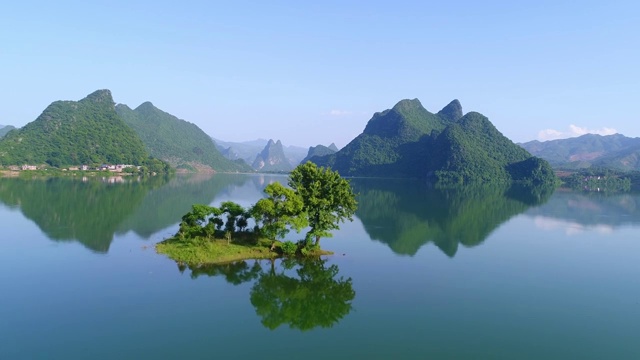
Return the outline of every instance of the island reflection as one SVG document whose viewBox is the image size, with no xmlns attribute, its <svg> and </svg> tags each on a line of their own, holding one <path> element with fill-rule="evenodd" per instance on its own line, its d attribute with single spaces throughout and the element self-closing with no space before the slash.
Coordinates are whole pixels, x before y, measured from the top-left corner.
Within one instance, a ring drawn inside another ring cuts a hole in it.
<svg viewBox="0 0 640 360">
<path fill-rule="evenodd" d="M 287 259 L 251 261 L 251 265 L 246 261 L 215 265 L 187 266 L 183 264 L 177 264 L 181 273 L 188 268 L 191 272 L 191 277 L 195 279 L 201 276 L 223 277 L 230 284 L 237 285 L 248 282 L 254 282 L 249 293 L 250 301 L 265 327 L 274 330 L 283 325 L 287 325 L 292 329 L 305 331 L 320 327 L 329 329 L 350 313 L 355 295 L 351 278 L 339 277 L 339 267 L 335 264 L 327 265 L 327 259 L 317 258 L 307 259 Z"/>
</svg>

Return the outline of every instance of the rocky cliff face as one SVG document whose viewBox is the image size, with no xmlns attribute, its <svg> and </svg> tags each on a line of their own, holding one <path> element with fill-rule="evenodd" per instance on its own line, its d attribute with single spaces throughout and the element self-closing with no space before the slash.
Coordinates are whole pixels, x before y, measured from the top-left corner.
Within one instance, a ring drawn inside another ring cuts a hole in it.
<svg viewBox="0 0 640 360">
<path fill-rule="evenodd" d="M 284 153 L 283 146 L 280 140 L 275 143 L 271 138 L 265 147 L 256 157 L 252 165 L 255 170 L 266 172 L 290 171 L 294 168 L 289 162 Z"/>
</svg>

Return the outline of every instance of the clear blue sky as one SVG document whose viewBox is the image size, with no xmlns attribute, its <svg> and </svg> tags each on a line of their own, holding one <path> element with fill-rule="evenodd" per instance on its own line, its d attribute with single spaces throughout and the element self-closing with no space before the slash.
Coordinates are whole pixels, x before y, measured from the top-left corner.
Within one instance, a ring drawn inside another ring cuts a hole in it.
<svg viewBox="0 0 640 360">
<path fill-rule="evenodd" d="M 0 123 L 21 126 L 33 120 L 54 100 L 78 100 L 97 89 L 110 88 L 116 102 L 135 107 L 145 101 L 199 126 L 213 137 L 233 141 L 266 138 L 281 139 L 285 145 L 337 144 L 342 147 L 362 131 L 374 112 L 387 109 L 403 98 L 419 98 L 426 108 L 434 113 L 457 97 L 466 111 L 478 111 L 487 116 L 502 133 L 517 142 L 537 139 L 544 130 L 547 138 L 574 135 L 586 131 L 620 132 L 628 136 L 640 137 L 640 1 L 386 1 L 188 1 L 97 1 L 78 1 L 12 1 L 0 6 Z"/>
</svg>

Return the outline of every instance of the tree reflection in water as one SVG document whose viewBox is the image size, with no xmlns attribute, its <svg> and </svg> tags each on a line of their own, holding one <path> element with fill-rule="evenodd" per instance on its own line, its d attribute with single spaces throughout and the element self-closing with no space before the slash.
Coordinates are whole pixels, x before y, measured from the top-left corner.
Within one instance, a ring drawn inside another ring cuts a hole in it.
<svg viewBox="0 0 640 360">
<path fill-rule="evenodd" d="M 311 259 L 291 259 L 264 261 L 255 261 L 251 266 L 245 261 L 219 265 L 189 266 L 192 279 L 203 275 L 224 277 L 227 282 L 236 285 L 251 281 L 255 281 L 250 291 L 250 300 L 265 327 L 273 330 L 287 324 L 290 328 L 304 331 L 319 327 L 328 328 L 336 324 L 352 311 L 352 302 L 355 297 L 351 278 L 339 277 L 339 267 L 335 264 L 328 265 L 326 259 L 315 258 Z M 184 271 L 188 266 L 178 264 L 180 270 Z"/>
</svg>

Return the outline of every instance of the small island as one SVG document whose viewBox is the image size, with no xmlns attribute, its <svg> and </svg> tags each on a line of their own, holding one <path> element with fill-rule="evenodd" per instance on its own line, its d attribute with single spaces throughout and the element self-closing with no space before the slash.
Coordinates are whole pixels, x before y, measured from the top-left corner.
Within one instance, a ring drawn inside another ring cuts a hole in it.
<svg viewBox="0 0 640 360">
<path fill-rule="evenodd" d="M 194 266 L 224 263 L 240 260 L 298 256 L 305 257 L 332 254 L 320 248 L 320 238 L 333 236 L 330 231 L 339 229 L 339 224 L 347 220 L 352 221 L 357 205 L 353 191 L 348 181 L 329 168 L 319 167 L 310 161 L 295 168 L 289 175 L 287 188 L 278 182 L 269 184 L 264 190 L 267 196 L 247 209 L 231 201 L 224 202 L 218 207 L 199 204 L 193 205 L 191 211 L 183 216 L 178 232 L 172 237 L 161 242 L 156 245 L 157 252 L 166 255 L 180 264 Z M 296 243 L 289 241 L 282 241 L 291 230 L 298 232 L 305 228 L 309 229 L 304 238 Z M 250 228 L 250 222 L 256 224 Z"/>
</svg>

